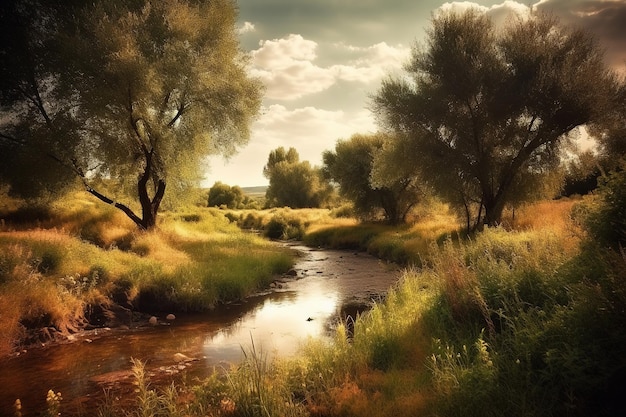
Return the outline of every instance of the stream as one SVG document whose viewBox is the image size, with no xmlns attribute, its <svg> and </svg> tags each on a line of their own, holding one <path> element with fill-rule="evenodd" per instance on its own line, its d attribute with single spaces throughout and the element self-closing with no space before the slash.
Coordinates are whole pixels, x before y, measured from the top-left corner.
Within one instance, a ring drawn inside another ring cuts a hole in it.
<svg viewBox="0 0 626 417">
<path fill-rule="evenodd" d="M 373 300 L 379 299 L 399 279 L 398 269 L 364 253 L 310 248 L 303 246 L 291 246 L 301 253 L 294 267 L 298 275 L 281 277 L 271 290 L 251 297 L 240 303 L 233 303 L 204 314 L 182 315 L 171 321 L 159 316 L 159 325 L 126 329 L 102 329 L 76 334 L 73 342 L 32 349 L 12 358 L 0 360 L 0 416 L 13 416 L 15 399 L 21 399 L 23 417 L 35 416 L 45 408 L 46 393 L 50 390 L 62 393 L 61 412 L 63 416 L 94 415 L 107 390 L 109 397 L 132 403 L 134 387 L 132 383 L 131 358 L 143 361 L 153 387 L 183 379 L 189 382 L 210 375 L 215 367 L 225 366 L 242 360 L 244 349 L 250 349 L 253 341 L 256 351 L 267 355 L 294 356 L 307 337 L 329 337 L 335 322 L 367 309 Z"/>
</svg>

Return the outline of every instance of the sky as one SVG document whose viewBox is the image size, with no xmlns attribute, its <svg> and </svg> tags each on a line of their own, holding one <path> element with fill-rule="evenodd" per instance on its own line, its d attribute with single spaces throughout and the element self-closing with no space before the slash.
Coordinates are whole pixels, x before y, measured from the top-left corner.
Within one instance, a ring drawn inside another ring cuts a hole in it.
<svg viewBox="0 0 626 417">
<path fill-rule="evenodd" d="M 374 133 L 377 129 L 373 114 L 368 110 L 372 95 L 376 93 L 384 77 L 399 75 L 410 56 L 411 48 L 423 42 L 433 15 L 442 10 L 463 10 L 475 6 L 489 14 L 496 24 L 506 24 L 514 14 L 528 13 L 530 7 L 555 15 L 563 24 L 583 27 L 593 33 L 605 49 L 607 64 L 626 75 L 626 0 L 545 0 L 507 1 L 481 0 L 457 2 L 432 0 L 239 0 L 238 30 L 242 49 L 250 54 L 250 74 L 263 82 L 265 89 L 262 109 L 252 128 L 249 144 L 227 160 L 220 156 L 210 157 L 203 185 L 209 187 L 218 181 L 243 187 L 267 185 L 268 181 L 261 173 L 271 151 L 281 146 L 286 148 L 295 147 L 301 158 L 319 167 L 322 163 L 322 152 L 334 149 L 338 139 L 348 139 L 355 133 Z"/>
</svg>

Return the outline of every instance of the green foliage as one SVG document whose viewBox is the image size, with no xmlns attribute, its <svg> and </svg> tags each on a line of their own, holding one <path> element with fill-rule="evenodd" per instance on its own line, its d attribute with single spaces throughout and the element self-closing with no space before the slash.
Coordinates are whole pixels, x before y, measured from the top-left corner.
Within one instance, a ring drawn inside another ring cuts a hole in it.
<svg viewBox="0 0 626 417">
<path fill-rule="evenodd" d="M 323 207 L 330 201 L 333 191 L 331 185 L 323 179 L 319 169 L 311 166 L 308 161 L 299 161 L 299 156 L 295 148 L 290 148 L 288 152 L 281 147 L 270 153 L 267 164 L 264 168 L 264 174 L 268 179 L 270 184 L 266 192 L 266 203 L 268 207 L 283 207 L 300 208 Z"/>
<path fill-rule="evenodd" d="M 597 188 L 598 184 L 598 178 L 600 175 L 599 167 L 601 163 L 601 159 L 591 151 L 587 151 L 578 154 L 565 164 L 565 177 L 562 195 L 566 196 L 570 196 L 575 194 L 580 195 L 584 195 L 588 194 Z"/>
<path fill-rule="evenodd" d="M 0 314 L 3 318 L 0 334 L 0 356 L 20 347 L 20 343 L 46 342 L 56 334 L 66 335 L 79 329 L 86 324 L 92 310 L 113 303 L 151 313 L 162 311 L 208 311 L 218 304 L 241 299 L 268 286 L 278 274 L 284 273 L 292 266 L 293 254 L 255 235 L 243 232 L 225 218 L 220 210 L 196 208 L 192 211 L 165 213 L 159 231 L 125 234 L 128 230 L 117 222 L 121 219 L 126 227 L 134 227 L 121 214 L 110 217 L 104 216 L 102 208 L 85 201 L 73 201 L 71 211 L 79 213 L 75 224 L 63 223 L 68 206 L 51 206 L 50 230 L 0 231 Z M 106 234 L 119 231 L 124 236 L 130 236 L 129 251 L 122 251 L 111 245 L 104 248 L 80 238 L 83 224 L 97 225 L 99 240 L 108 241 Z M 54 328 L 51 334 L 39 332 L 40 328 Z"/>
<path fill-rule="evenodd" d="M 558 167 L 560 145 L 569 141 L 576 127 L 598 121 L 614 106 L 619 84 L 604 63 L 601 50 L 591 36 L 583 31 L 562 27 L 551 17 L 541 16 L 518 20 L 497 32 L 486 14 L 473 9 L 461 14 L 442 13 L 434 17 L 425 48 L 415 46 L 406 76 L 385 81 L 374 99 L 373 107 L 386 128 L 394 130 L 407 161 L 398 163 L 400 169 L 411 164 L 417 168 L 421 177 L 441 196 L 466 217 L 468 229 L 499 224 L 505 207 L 535 198 L 546 197 L 536 193 L 546 181 L 546 176 Z"/>
<path fill-rule="evenodd" d="M 322 228 L 305 234 L 303 239 L 306 244 L 313 247 L 320 246 L 338 249 L 349 249 L 366 251 L 376 257 L 402 265 L 421 265 L 422 257 L 428 252 L 429 240 L 416 231 L 409 229 L 400 229 L 386 225 L 378 224 L 359 224 L 352 226 L 329 227 Z"/>
<path fill-rule="evenodd" d="M 618 352 L 626 337 L 623 328 L 624 284 L 611 278 L 613 274 L 606 257 L 590 254 L 587 248 L 574 257 L 563 252 L 560 237 L 542 232 L 513 233 L 489 229 L 474 242 L 446 247 L 433 264 L 433 272 L 442 277 L 441 297 L 424 317 L 437 341 L 431 361 L 438 413 L 445 415 L 470 415 L 467 410 L 475 410 L 478 415 L 492 416 L 512 414 L 534 416 L 607 414 L 612 415 L 622 407 L 621 400 L 605 390 L 613 381 L 623 381 L 624 363 Z"/>
<path fill-rule="evenodd" d="M 287 385 L 277 377 L 277 368 L 271 366 L 263 352 L 256 349 L 253 342 L 249 351 L 244 350 L 244 361 L 230 371 L 227 375 L 228 394 L 234 405 L 234 411 L 236 415 L 244 417 L 258 417 L 281 416 L 290 417 L 307 416 L 308 414 L 302 404 L 296 402 L 291 394 Z"/>
<path fill-rule="evenodd" d="M 287 219 L 287 218 L 280 216 L 274 216 L 265 227 L 265 231 L 264 232 L 266 236 L 272 239 L 301 239 L 304 234 L 304 227 L 300 219 L 296 218 Z"/>
<path fill-rule="evenodd" d="M 362 135 L 355 135 L 348 141 L 338 141 L 335 147 L 335 152 L 327 151 L 323 153 L 324 167 L 324 174 L 339 185 L 341 195 L 353 203 L 355 211 L 360 218 L 367 220 L 377 219 L 381 210 L 385 220 L 393 224 L 404 222 L 411 208 L 416 204 L 421 193 L 415 175 L 414 168 L 409 172 L 398 172 L 396 163 L 397 155 L 390 156 L 385 145 L 394 139 L 387 135 L 377 134 L 368 136 Z M 393 175 L 383 168 L 384 163 L 394 166 Z"/>
<path fill-rule="evenodd" d="M 607 176 L 600 178 L 600 185 L 598 195 L 598 200 L 594 204 L 590 202 L 591 207 L 586 207 L 587 213 L 584 220 L 586 229 L 597 243 L 608 246 L 616 250 L 626 247 L 626 160 L 622 160 L 617 171 L 612 172 Z"/>
<path fill-rule="evenodd" d="M 241 208 L 244 200 L 244 195 L 242 189 L 237 186 L 230 186 L 217 181 L 209 190 L 208 201 L 208 207 L 223 207 L 231 209 L 236 209 Z"/>
</svg>

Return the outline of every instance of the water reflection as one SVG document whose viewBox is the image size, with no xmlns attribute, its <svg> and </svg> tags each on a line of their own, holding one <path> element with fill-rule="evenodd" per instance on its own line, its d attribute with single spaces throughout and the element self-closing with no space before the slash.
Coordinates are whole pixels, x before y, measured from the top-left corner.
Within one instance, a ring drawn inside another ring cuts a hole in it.
<svg viewBox="0 0 626 417">
<path fill-rule="evenodd" d="M 234 361 L 241 358 L 242 351 L 241 347 L 249 347 L 254 340 L 255 347 L 268 354 L 274 354 L 279 352 L 281 356 L 289 356 L 294 354 L 302 341 L 309 337 L 317 337 L 325 335 L 329 319 L 338 311 L 339 301 L 338 292 L 323 280 L 316 277 L 307 282 L 301 281 L 292 286 L 298 287 L 296 291 L 291 291 L 278 293 L 281 297 L 268 297 L 260 308 L 251 312 L 242 320 L 229 327 L 221 330 L 205 339 L 203 352 L 209 362 L 218 358 L 229 361 Z"/>
<path fill-rule="evenodd" d="M 311 251 L 306 248 L 300 248 L 305 254 L 297 263 L 298 277 L 285 282 L 282 288 L 271 293 L 253 297 L 240 304 L 233 304 L 207 314 L 179 317 L 169 326 L 146 327 L 138 330 L 103 332 L 72 344 L 32 350 L 17 358 L 0 362 L 0 416 L 13 415 L 13 403 L 18 397 L 22 400 L 24 416 L 35 415 L 45 406 L 45 398 L 48 388 L 63 393 L 62 411 L 64 416 L 91 414 L 101 398 L 104 386 L 132 395 L 132 390 L 128 376 L 132 357 L 144 361 L 149 372 L 158 375 L 159 369 L 173 365 L 175 353 L 181 353 L 191 358 L 197 358 L 185 372 L 192 376 L 205 376 L 217 365 L 227 362 L 238 362 L 242 357 L 242 347 L 249 348 L 253 339 L 256 348 L 269 355 L 294 355 L 302 341 L 309 337 L 325 337 L 328 333 L 329 324 L 338 318 L 343 306 L 355 300 L 359 302 L 384 291 L 397 280 L 397 273 L 387 265 L 365 255 L 334 251 Z"/>
</svg>

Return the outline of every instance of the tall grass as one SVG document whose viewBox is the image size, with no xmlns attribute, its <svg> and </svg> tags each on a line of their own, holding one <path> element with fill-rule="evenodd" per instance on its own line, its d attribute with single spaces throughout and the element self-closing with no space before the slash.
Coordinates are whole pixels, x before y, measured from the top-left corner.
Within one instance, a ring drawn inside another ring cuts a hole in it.
<svg viewBox="0 0 626 417">
<path fill-rule="evenodd" d="M 431 243 L 443 234 L 454 233 L 457 227 L 452 215 L 448 213 L 433 213 L 424 216 L 422 220 L 412 225 L 399 226 L 391 226 L 383 224 L 345 224 L 345 222 L 329 223 L 310 228 L 305 235 L 303 241 L 310 246 L 321 246 L 339 249 L 361 250 L 383 259 L 407 266 L 414 265 L 419 265 L 427 258 L 431 248 Z"/>
<path fill-rule="evenodd" d="M 152 314 L 165 309 L 171 311 L 203 311 L 213 308 L 218 304 L 240 299 L 269 285 L 275 275 L 286 271 L 292 266 L 293 256 L 289 251 L 252 234 L 241 231 L 217 210 L 195 208 L 163 214 L 157 231 L 141 232 L 116 211 L 75 195 L 68 197 L 65 205 L 53 204 L 48 210 L 47 220 L 33 224 L 5 222 L 0 238 L 0 356 L 20 348 L 21 343 L 47 342 L 57 334 L 65 335 L 78 329 L 91 319 L 90 312 L 105 309 L 114 302 Z M 20 218 L 9 213 L 7 219 Z"/>
<path fill-rule="evenodd" d="M 626 290 L 623 279 L 623 259 L 616 259 L 580 245 L 583 234 L 569 219 L 570 202 L 558 202 L 552 208 L 544 203 L 540 208 L 547 218 L 536 219 L 542 224 L 535 228 L 524 212 L 517 213 L 520 231 L 492 228 L 469 240 L 433 245 L 422 268 L 408 270 L 402 280 L 386 299 L 352 323 L 338 323 L 334 342 L 313 341 L 306 345 L 299 358 L 280 366 L 293 394 L 304 402 L 312 415 L 370 416 L 385 415 L 491 416 L 618 415 L 624 410 L 618 387 L 623 387 L 625 363 L 621 353 L 626 337 L 624 312 Z"/>
</svg>

